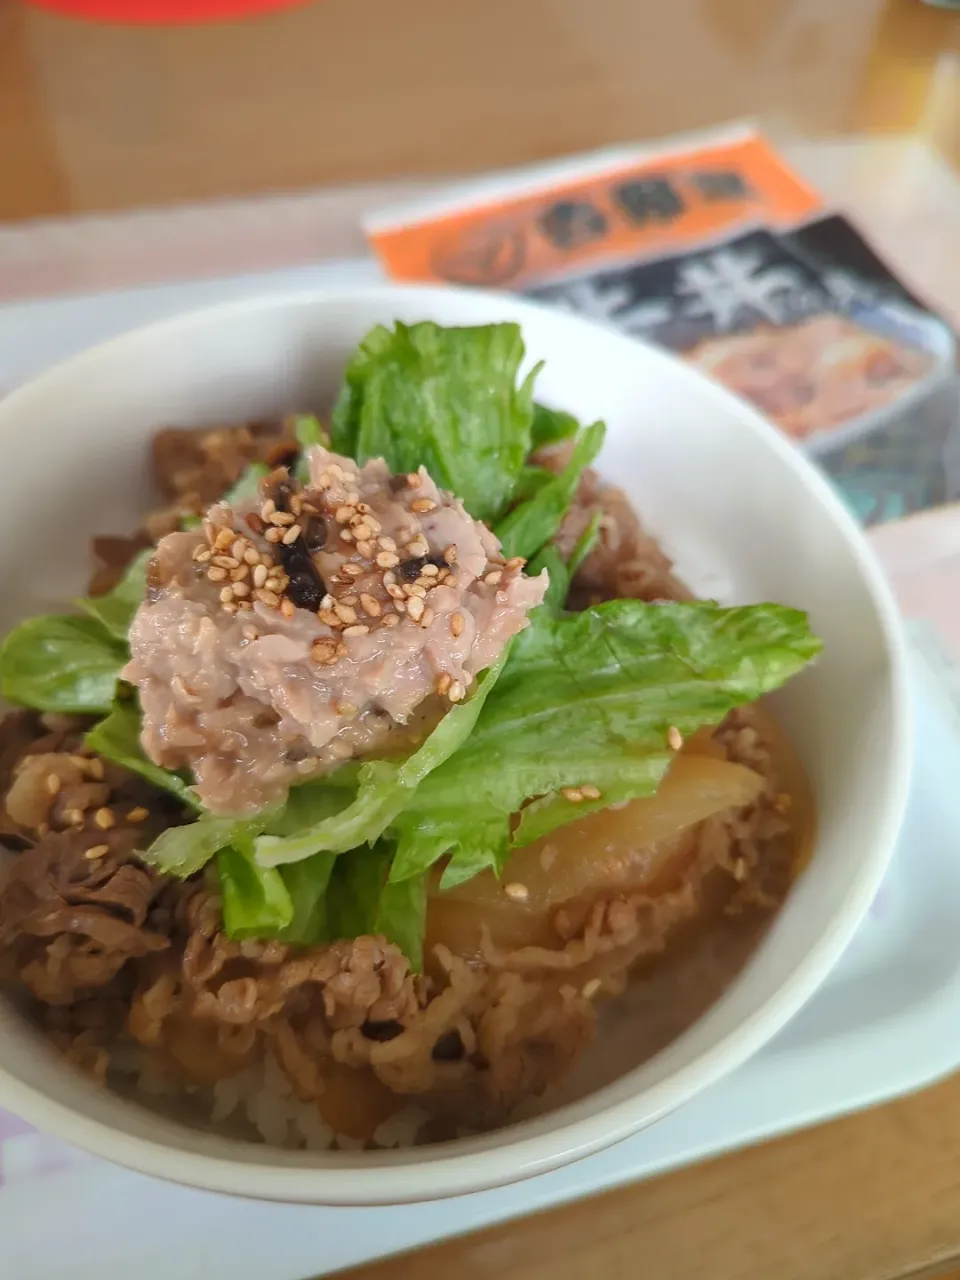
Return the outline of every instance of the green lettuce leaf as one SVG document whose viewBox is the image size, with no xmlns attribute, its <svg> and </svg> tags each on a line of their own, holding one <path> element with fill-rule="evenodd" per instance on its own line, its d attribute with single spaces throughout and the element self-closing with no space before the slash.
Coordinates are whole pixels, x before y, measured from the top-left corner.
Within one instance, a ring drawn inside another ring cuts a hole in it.
<svg viewBox="0 0 960 1280">
<path fill-rule="evenodd" d="M 263 871 L 281 875 L 292 904 L 292 916 L 287 926 L 274 935 L 286 943 L 308 946 L 326 940 L 328 936 L 326 896 L 330 878 L 337 861 L 337 854 L 322 853 L 278 869 L 264 868 Z M 260 936 L 275 936 L 269 933 Z"/>
<path fill-rule="evenodd" d="M 0 647 L 0 695 L 9 702 L 47 712 L 107 714 L 112 706 L 121 669 L 127 660 L 126 650 L 97 619 L 82 616 L 44 615 L 27 619 L 8 633 Z"/>
<path fill-rule="evenodd" d="M 138 705 L 130 702 L 115 705 L 110 714 L 85 735 L 85 744 L 103 757 L 140 776 L 160 789 L 168 791 L 188 807 L 199 810 L 201 806 L 190 784 L 186 779 L 155 764 L 146 757 L 141 745 L 141 717 Z"/>
<path fill-rule="evenodd" d="M 128 634 L 135 612 L 145 597 L 147 566 L 154 553 L 154 548 L 147 548 L 137 554 L 126 569 L 122 578 L 113 589 L 101 596 L 79 598 L 74 602 L 91 616 L 99 621 L 108 633 L 121 643 L 126 644 Z"/>
<path fill-rule="evenodd" d="M 325 906 L 324 936 L 326 941 L 370 935 L 381 935 L 399 947 L 415 971 L 422 969 L 422 950 L 426 909 L 426 882 L 423 877 L 393 884 L 387 879 L 394 848 L 389 842 L 380 840 L 370 847 L 365 846 L 338 857 L 330 877 Z M 294 867 L 284 867 L 281 872 L 286 876 Z"/>
<path fill-rule="evenodd" d="M 229 846 L 218 853 L 216 863 L 221 894 L 224 927 L 228 936 L 236 940 L 272 937 L 282 933 L 294 919 L 294 905 L 283 878 L 278 871 L 258 866 L 249 852 Z"/>
<path fill-rule="evenodd" d="M 317 418 L 312 415 L 300 415 L 294 423 L 294 433 L 302 451 L 294 469 L 295 478 L 303 485 L 309 482 L 310 469 L 306 454 L 310 448 L 317 446 L 330 447 L 330 438 Z"/>
<path fill-rule="evenodd" d="M 726 609 L 710 603 L 649 605 L 633 600 L 618 600 L 560 618 L 542 614 L 514 650 L 468 741 L 450 758 L 422 781 L 409 805 L 393 822 L 399 846 L 391 874 L 395 880 L 422 874 L 440 856 L 452 854 L 448 881 L 485 865 L 501 867 L 511 846 L 523 845 L 592 810 L 620 800 L 653 793 L 673 757 L 666 740 L 671 725 L 686 735 L 706 724 L 718 724 L 732 708 L 776 689 L 818 654 L 820 646 L 802 613 L 776 604 Z M 573 803 L 563 797 L 560 788 L 588 785 L 600 791 L 599 799 Z M 510 818 L 523 808 L 520 823 L 511 838 Z"/>
<path fill-rule="evenodd" d="M 533 450 L 571 438 L 577 434 L 580 428 L 578 420 L 572 415 L 563 411 L 551 408 L 539 403 L 535 403 L 533 412 L 532 435 L 532 446 Z"/>
<path fill-rule="evenodd" d="M 399 763 L 388 760 L 371 761 L 360 766 L 357 793 L 353 801 L 340 811 L 290 836 L 267 834 L 257 839 L 256 858 L 264 865 L 276 865 L 294 862 L 323 851 L 343 853 L 362 845 L 373 843 L 388 827 L 426 776 L 446 760 L 468 739 L 486 700 L 502 671 L 507 657 L 506 652 L 494 665 L 481 674 L 470 697 L 466 701 L 451 708 L 417 750 Z"/>
<path fill-rule="evenodd" d="M 185 878 L 199 871 L 222 850 L 229 848 L 248 848 L 268 820 L 268 815 L 259 815 L 251 819 L 215 816 L 205 812 L 195 821 L 185 825 L 168 828 L 160 834 L 148 849 L 139 853 L 142 859 L 164 873 L 181 878 Z"/>
<path fill-rule="evenodd" d="M 556 534 L 575 496 L 583 471 L 594 461 L 602 446 L 605 434 L 605 424 L 598 422 L 584 429 L 577 438 L 569 461 L 561 472 L 540 485 L 531 496 L 514 507 L 495 529 L 505 557 L 522 556 L 529 559 Z"/>
<path fill-rule="evenodd" d="M 493 520 L 509 503 L 532 444 L 534 370 L 518 388 L 517 379 L 524 352 L 519 326 L 512 324 L 447 329 L 428 321 L 410 326 L 398 322 L 393 331 L 380 326 L 368 333 L 347 365 L 344 383 L 332 417 L 332 448 L 361 462 L 383 456 L 393 472 L 414 471 L 423 464 L 438 485 L 456 494 L 474 518 Z"/>
</svg>

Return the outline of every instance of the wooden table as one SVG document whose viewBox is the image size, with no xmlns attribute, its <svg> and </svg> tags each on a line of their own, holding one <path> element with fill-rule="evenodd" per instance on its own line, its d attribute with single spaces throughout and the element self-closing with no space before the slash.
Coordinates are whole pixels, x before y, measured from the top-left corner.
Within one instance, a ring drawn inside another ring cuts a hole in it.
<svg viewBox="0 0 960 1280">
<path fill-rule="evenodd" d="M 960 169 L 960 18 L 904 0 L 593 0 L 325 0 L 254 22 L 162 30 L 88 25 L 0 0 L 0 220 L 120 210 L 180 201 L 454 173 L 707 125 L 744 114 L 758 115 L 777 137 L 907 132 L 923 136 Z M 959 1076 L 919 1095 L 745 1152 L 357 1272 L 365 1280 L 578 1280 L 585 1275 L 611 1280 L 642 1275 L 654 1280 L 889 1280 L 923 1276 L 960 1277 L 960 1080 Z M 959 296 L 939 299 L 957 315 Z"/>
</svg>

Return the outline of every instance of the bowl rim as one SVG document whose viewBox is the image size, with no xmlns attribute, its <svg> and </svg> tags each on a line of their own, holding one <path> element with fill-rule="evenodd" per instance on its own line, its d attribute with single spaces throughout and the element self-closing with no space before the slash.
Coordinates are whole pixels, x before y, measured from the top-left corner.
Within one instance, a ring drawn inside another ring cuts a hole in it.
<svg viewBox="0 0 960 1280">
<path fill-rule="evenodd" d="M 680 1069 L 629 1097 L 602 1105 L 609 1084 L 591 1096 L 601 1101 L 590 1115 L 565 1120 L 566 1105 L 540 1119 L 522 1121 L 503 1129 L 437 1146 L 375 1153 L 354 1152 L 327 1153 L 278 1153 L 305 1157 L 302 1162 L 272 1161 L 273 1148 L 250 1145 L 251 1159 L 242 1159 L 181 1148 L 121 1129 L 73 1109 L 31 1084 L 13 1078 L 0 1064 L 0 1104 L 70 1143 L 139 1172 L 204 1189 L 257 1198 L 341 1206 L 384 1205 L 446 1198 L 519 1181 L 583 1158 L 620 1141 L 678 1107 L 748 1059 L 798 1012 L 842 954 L 877 892 L 891 856 L 907 803 L 912 755 L 912 740 L 906 648 L 892 591 L 859 525 L 827 480 L 792 443 L 745 401 L 669 352 L 641 342 L 657 360 L 682 368 L 686 377 L 699 382 L 703 399 L 710 397 L 811 494 L 847 544 L 874 611 L 887 662 L 891 728 L 885 776 L 885 804 L 876 840 L 813 946 L 769 999 Z M 565 326 L 595 331 L 603 326 L 511 295 L 453 287 L 376 285 L 359 288 L 296 289 L 260 294 L 194 309 L 128 330 L 50 366 L 0 399 L 0 434 L 6 418 L 28 412 L 32 398 L 80 369 L 122 360 L 125 349 L 246 313 L 322 309 L 361 303 L 388 314 L 392 300 L 402 297 L 408 309 L 422 302 L 424 319 L 453 298 L 482 312 L 500 308 L 506 320 L 542 319 L 546 315 Z M 609 343 L 634 349 L 640 340 L 605 329 Z M 619 1078 L 621 1084 L 643 1066 Z"/>
</svg>

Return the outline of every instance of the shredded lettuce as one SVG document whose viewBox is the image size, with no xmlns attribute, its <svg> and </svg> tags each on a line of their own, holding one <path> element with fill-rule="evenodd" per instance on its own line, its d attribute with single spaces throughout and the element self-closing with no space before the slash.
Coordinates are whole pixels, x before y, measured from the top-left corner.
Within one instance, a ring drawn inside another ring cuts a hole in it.
<svg viewBox="0 0 960 1280">
<path fill-rule="evenodd" d="M 279 871 L 258 866 L 250 854 L 241 848 L 229 847 L 218 852 L 216 864 L 221 894 L 224 928 L 230 937 L 238 940 L 270 937 L 281 933 L 293 922 L 294 906 L 286 885 Z"/>
<path fill-rule="evenodd" d="M 502 544 L 503 553 L 506 557 L 519 556 L 530 558 L 556 534 L 575 496 L 583 471 L 594 461 L 602 446 L 605 434 L 605 424 L 597 422 L 583 430 L 578 436 L 569 461 L 562 471 L 538 486 L 532 496 L 515 506 L 497 526 L 495 531 Z"/>
<path fill-rule="evenodd" d="M 93 751 L 120 766 L 138 775 L 159 788 L 172 794 L 186 806 L 199 810 L 201 807 L 191 786 L 184 778 L 155 764 L 146 757 L 141 746 L 141 715 L 137 704 L 127 702 L 115 705 L 110 714 L 85 735 L 85 743 Z"/>
<path fill-rule="evenodd" d="M 371 761 L 360 766 L 356 797 L 346 808 L 290 836 L 267 834 L 256 841 L 257 859 L 264 865 L 276 865 L 294 862 L 322 851 L 343 853 L 360 845 L 373 843 L 387 828 L 425 777 L 440 765 L 468 740 L 489 694 L 495 685 L 506 662 L 506 652 L 495 664 L 480 675 L 470 698 L 450 709 L 418 749 L 400 763 L 388 760 Z"/>
<path fill-rule="evenodd" d="M 532 429 L 532 446 L 533 450 L 568 439 L 576 435 L 581 427 L 578 421 L 572 414 L 548 407 L 540 403 L 535 403 L 534 407 Z"/>
<path fill-rule="evenodd" d="M 147 567 L 154 553 L 154 548 L 147 548 L 137 554 L 126 569 L 122 578 L 112 590 L 100 596 L 80 598 L 74 602 L 91 616 L 99 621 L 107 632 L 122 644 L 126 644 L 128 634 L 135 612 L 145 597 Z"/>
<path fill-rule="evenodd" d="M 127 651 L 97 619 L 81 616 L 45 615 L 28 618 L 8 633 L 0 647 L 0 695 L 9 702 L 47 712 L 87 714 L 105 714 L 111 710 L 120 673 L 127 659 Z"/>
<path fill-rule="evenodd" d="M 414 471 L 423 464 L 438 485 L 456 494 L 475 518 L 492 521 L 508 506 L 532 445 L 534 370 L 518 388 L 517 379 L 525 348 L 516 323 L 447 329 L 428 321 L 410 326 L 398 322 L 393 330 L 378 326 L 367 335 L 347 365 L 344 384 L 331 419 L 333 448 L 362 462 L 382 456 L 393 472 Z"/>
<path fill-rule="evenodd" d="M 776 604 L 726 609 L 711 603 L 649 605 L 633 600 L 618 600 L 560 618 L 542 613 L 524 646 L 516 646 L 469 739 L 454 755 L 422 781 L 408 807 L 394 819 L 398 848 L 391 875 L 394 881 L 421 874 L 441 856 L 452 855 L 448 883 L 482 865 L 502 866 L 511 846 L 523 845 L 597 808 L 655 791 L 672 757 L 666 741 L 671 725 L 688 735 L 705 724 L 718 724 L 729 710 L 779 687 L 821 650 L 802 613 Z M 561 788 L 596 787 L 600 798 L 574 803 L 563 797 Z M 511 816 L 522 810 L 519 824 L 511 839 Z"/>
</svg>

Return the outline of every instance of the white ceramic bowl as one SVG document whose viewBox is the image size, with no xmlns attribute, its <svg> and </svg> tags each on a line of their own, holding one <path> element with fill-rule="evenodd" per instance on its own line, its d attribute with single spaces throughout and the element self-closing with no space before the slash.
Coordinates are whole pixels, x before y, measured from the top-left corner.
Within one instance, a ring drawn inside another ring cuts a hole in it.
<svg viewBox="0 0 960 1280">
<path fill-rule="evenodd" d="M 190 1130 L 107 1093 L 72 1072 L 9 1007 L 0 1007 L 0 1104 L 64 1139 L 138 1170 L 202 1187 L 266 1198 L 345 1205 L 425 1200 L 489 1187 L 540 1173 L 614 1143 L 686 1101 L 753 1053 L 800 1008 L 839 957 L 878 888 L 902 818 L 910 761 L 903 650 L 891 597 L 857 528 L 825 481 L 751 409 L 677 360 L 612 332 L 503 296 L 448 290 L 380 288 L 361 292 L 287 295 L 230 304 L 156 324 L 75 357 L 0 402 L 2 631 L 27 614 L 59 607 L 86 579 L 88 534 L 130 531 L 150 500 L 147 441 L 158 425 L 227 423 L 330 402 L 348 353 L 371 325 L 396 319 L 468 324 L 514 319 L 522 323 L 529 359 L 545 359 L 538 396 L 586 419 L 603 417 L 610 428 L 600 470 L 623 486 L 694 586 L 727 602 L 774 600 L 807 609 L 826 646 L 822 659 L 779 696 L 779 711 L 815 788 L 819 831 L 815 854 L 751 963 L 708 1013 L 657 1056 L 568 1106 L 488 1135 L 421 1150 L 315 1155 L 247 1145 Z"/>
</svg>

